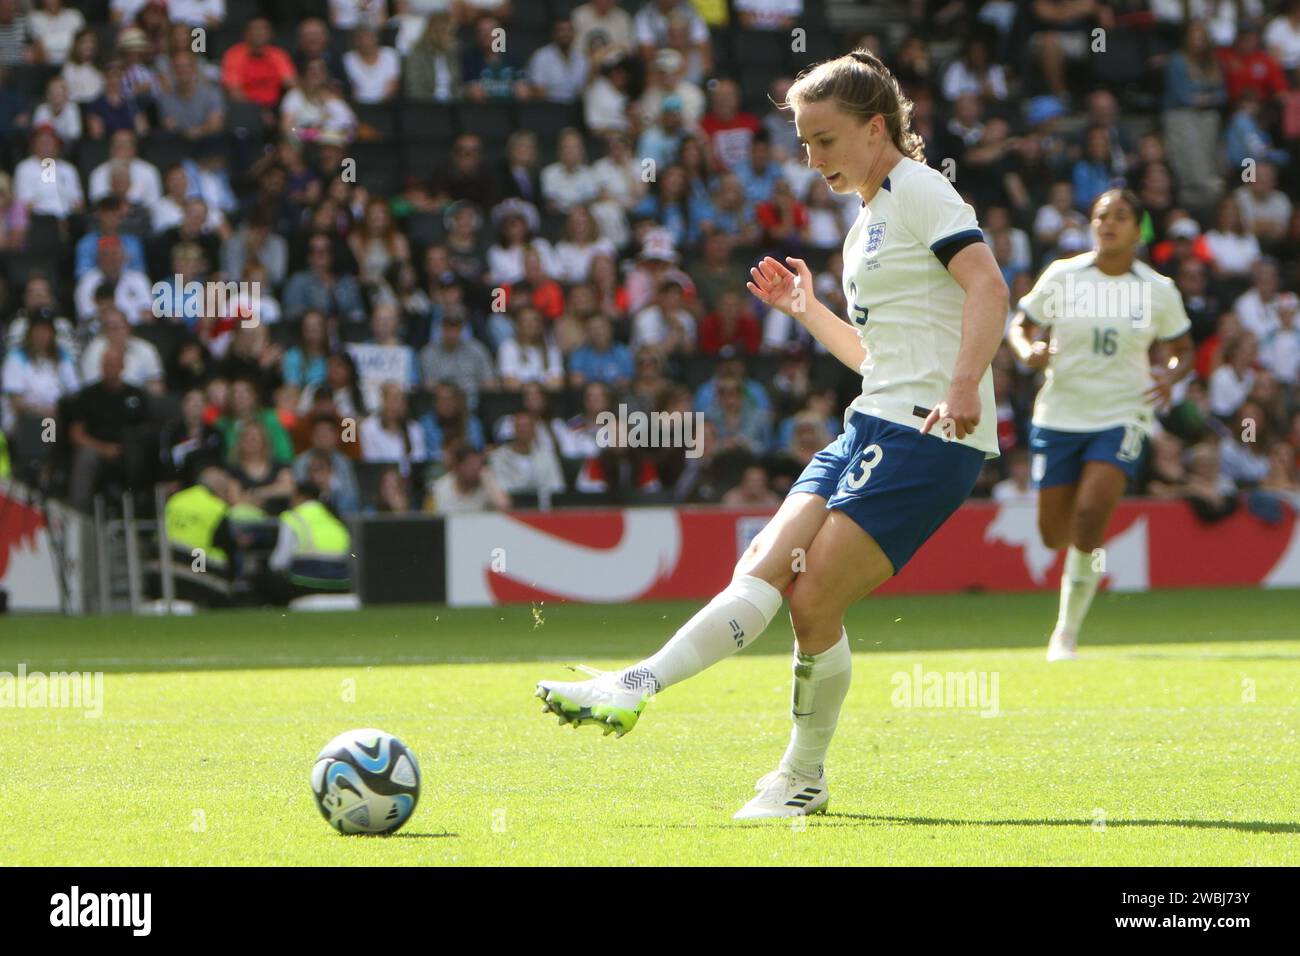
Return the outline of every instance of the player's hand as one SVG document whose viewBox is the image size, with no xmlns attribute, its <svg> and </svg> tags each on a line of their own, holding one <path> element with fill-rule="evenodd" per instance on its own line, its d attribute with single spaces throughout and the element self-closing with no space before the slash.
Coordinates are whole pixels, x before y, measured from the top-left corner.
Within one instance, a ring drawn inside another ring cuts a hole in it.
<svg viewBox="0 0 1300 956">
<path fill-rule="evenodd" d="M 803 260 L 791 257 L 786 257 L 786 262 L 795 267 L 793 271 L 769 255 L 761 260 L 758 266 L 751 268 L 752 281 L 747 283 L 748 290 L 766 304 L 798 320 L 806 313 L 814 298 L 812 287 L 813 279 L 810 269 Z"/>
<path fill-rule="evenodd" d="M 1049 343 L 1045 341 L 1039 341 L 1032 344 L 1029 358 L 1025 363 L 1031 370 L 1040 371 L 1046 368 L 1049 363 L 1053 353 Z"/>
<path fill-rule="evenodd" d="M 980 420 L 981 406 L 977 387 L 953 384 L 946 397 L 931 410 L 920 430 L 921 434 L 928 434 L 937 426 L 939 436 L 946 441 L 964 438 L 973 433 Z"/>
<path fill-rule="evenodd" d="M 1153 384 L 1143 393 L 1146 400 L 1159 408 L 1165 408 L 1170 404 L 1172 396 L 1172 383 L 1168 374 L 1162 370 L 1153 372 Z"/>
</svg>

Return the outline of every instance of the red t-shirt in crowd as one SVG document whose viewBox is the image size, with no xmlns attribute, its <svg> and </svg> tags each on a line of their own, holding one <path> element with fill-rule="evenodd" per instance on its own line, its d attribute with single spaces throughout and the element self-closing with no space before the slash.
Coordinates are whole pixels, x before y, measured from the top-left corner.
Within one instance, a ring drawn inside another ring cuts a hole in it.
<svg viewBox="0 0 1300 956">
<path fill-rule="evenodd" d="M 700 120 L 700 128 L 708 137 L 715 159 L 724 169 L 731 169 L 748 160 L 753 136 L 761 127 L 759 120 L 751 113 L 741 112 L 728 121 L 721 121 L 713 113 L 706 113 Z"/>
<path fill-rule="evenodd" d="M 717 355 L 724 346 L 731 345 L 747 355 L 754 355 L 758 353 L 761 340 L 761 330 L 757 319 L 747 311 L 739 314 L 734 328 L 728 334 L 721 316 L 715 312 L 708 314 L 701 323 L 699 333 L 699 348 L 702 354 Z"/>
<path fill-rule="evenodd" d="M 264 47 L 258 55 L 254 55 L 246 42 L 241 42 L 229 48 L 222 60 L 222 83 L 228 88 L 232 87 L 239 90 L 248 101 L 265 108 L 272 108 L 277 104 L 282 93 L 296 77 L 296 71 L 291 58 L 283 49 L 270 45 Z"/>
<path fill-rule="evenodd" d="M 1261 102 L 1267 102 L 1288 87 L 1285 75 L 1276 59 L 1265 51 L 1259 51 L 1244 57 L 1229 48 L 1218 50 L 1219 58 L 1229 99 L 1235 102 L 1245 88 L 1253 88 L 1259 95 Z"/>
</svg>

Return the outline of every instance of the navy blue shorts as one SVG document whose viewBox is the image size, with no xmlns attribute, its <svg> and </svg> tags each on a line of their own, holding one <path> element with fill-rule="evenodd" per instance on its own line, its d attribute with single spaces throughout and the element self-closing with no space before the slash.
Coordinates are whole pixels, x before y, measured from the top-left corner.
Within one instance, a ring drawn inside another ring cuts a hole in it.
<svg viewBox="0 0 1300 956">
<path fill-rule="evenodd" d="M 922 435 L 919 430 L 853 411 L 841 435 L 815 455 L 788 493 L 811 492 L 826 498 L 828 508 L 840 510 L 867 532 L 884 551 L 896 573 L 969 495 L 983 466 L 984 452 L 966 445 L 944 440 L 936 434 Z"/>
<path fill-rule="evenodd" d="M 1145 434 L 1140 428 L 1130 425 L 1096 431 L 1076 432 L 1032 426 L 1030 434 L 1031 478 L 1036 489 L 1078 483 L 1085 462 L 1098 461 L 1111 464 L 1121 469 L 1130 480 L 1135 476 L 1144 446 Z"/>
</svg>

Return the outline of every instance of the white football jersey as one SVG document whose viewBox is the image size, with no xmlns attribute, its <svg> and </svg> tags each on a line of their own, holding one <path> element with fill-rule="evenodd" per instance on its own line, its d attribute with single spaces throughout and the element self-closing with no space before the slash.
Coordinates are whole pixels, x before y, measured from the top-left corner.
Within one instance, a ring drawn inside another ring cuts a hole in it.
<svg viewBox="0 0 1300 956">
<path fill-rule="evenodd" d="M 1095 431 L 1133 425 L 1150 434 L 1154 410 L 1143 394 L 1153 383 L 1148 353 L 1154 339 L 1171 340 L 1189 332 L 1190 326 L 1181 295 L 1172 280 L 1138 260 L 1124 276 L 1109 276 L 1095 267 L 1095 251 L 1051 262 L 1017 306 L 1031 321 L 1049 328 L 1053 352 L 1045 373 L 1045 382 L 1036 399 L 1032 420 L 1035 425 L 1066 431 Z"/>
<path fill-rule="evenodd" d="M 852 409 L 919 430 L 929 412 L 947 395 L 962 336 L 962 315 L 965 293 L 937 256 L 952 244 L 984 239 L 972 207 L 962 200 L 944 174 L 905 156 L 890 172 L 869 206 L 863 206 L 845 240 L 843 286 L 853 324 L 858 328 L 867 356 L 860 369 L 863 378 L 862 393 L 849 405 Z M 981 418 L 974 432 L 957 441 L 984 451 L 987 457 L 997 457 L 996 408 L 991 372 L 986 369 L 979 386 Z"/>
</svg>

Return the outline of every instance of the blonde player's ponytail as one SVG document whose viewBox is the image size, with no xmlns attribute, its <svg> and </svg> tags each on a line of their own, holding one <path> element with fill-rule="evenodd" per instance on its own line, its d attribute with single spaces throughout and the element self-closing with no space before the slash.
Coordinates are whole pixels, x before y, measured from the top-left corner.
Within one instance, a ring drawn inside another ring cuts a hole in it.
<svg viewBox="0 0 1300 956">
<path fill-rule="evenodd" d="M 803 72 L 789 90 L 784 107 L 790 108 L 807 103 L 833 100 L 840 109 L 866 120 L 877 114 L 881 115 L 894 144 L 902 154 L 918 162 L 925 162 L 923 139 L 911 128 L 913 104 L 903 93 L 897 80 L 879 58 L 867 50 L 857 50 L 840 57 L 823 62 Z"/>
</svg>

